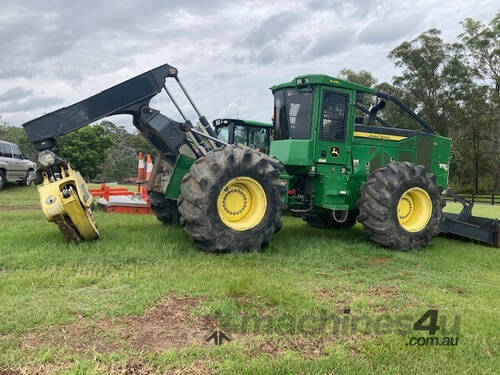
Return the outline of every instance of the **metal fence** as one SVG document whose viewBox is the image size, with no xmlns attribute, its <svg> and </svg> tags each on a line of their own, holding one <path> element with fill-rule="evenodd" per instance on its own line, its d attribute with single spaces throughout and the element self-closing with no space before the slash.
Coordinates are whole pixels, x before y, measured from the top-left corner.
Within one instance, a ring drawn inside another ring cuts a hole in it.
<svg viewBox="0 0 500 375">
<path fill-rule="evenodd" d="M 460 196 L 473 203 L 484 203 L 493 205 L 498 204 L 500 204 L 500 194 L 457 194 Z M 449 201 L 453 201 L 456 202 L 455 198 L 446 196 L 445 199 Z"/>
</svg>

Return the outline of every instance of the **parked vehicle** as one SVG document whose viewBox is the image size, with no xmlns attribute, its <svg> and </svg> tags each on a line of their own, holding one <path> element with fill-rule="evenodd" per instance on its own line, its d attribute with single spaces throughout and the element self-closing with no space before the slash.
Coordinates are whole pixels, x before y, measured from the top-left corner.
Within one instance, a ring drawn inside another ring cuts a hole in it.
<svg viewBox="0 0 500 375">
<path fill-rule="evenodd" d="M 22 185 L 31 184 L 31 174 L 36 170 L 36 164 L 28 159 L 28 155 L 23 155 L 17 145 L 6 141 L 0 141 L 0 189 L 1 191 L 6 181 L 15 181 Z"/>
</svg>

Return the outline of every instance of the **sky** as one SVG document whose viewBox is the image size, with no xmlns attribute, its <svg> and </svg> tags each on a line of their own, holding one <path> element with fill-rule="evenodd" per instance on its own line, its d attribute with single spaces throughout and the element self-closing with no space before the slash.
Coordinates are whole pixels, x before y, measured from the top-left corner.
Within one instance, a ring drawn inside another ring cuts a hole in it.
<svg viewBox="0 0 500 375">
<path fill-rule="evenodd" d="M 460 21 L 468 17 L 487 23 L 500 8 L 499 3 L 491 0 L 371 0 L 310 0 L 284 1 L 161 0 L 140 1 L 134 0 L 80 1 L 74 0 L 14 1 L 0 0 L 0 119 L 12 125 L 17 125 L 83 99 L 134 76 L 165 63 L 175 66 L 179 71 L 179 76 L 200 110 L 210 120 L 222 117 L 269 121 L 274 106 L 269 86 L 289 81 L 298 74 L 321 73 L 335 76 L 344 68 L 370 71 L 380 82 L 389 80 L 399 72 L 387 54 L 401 42 L 411 40 L 431 27 L 441 29 L 444 41 L 454 41 L 461 32 Z M 180 119 L 165 94 L 160 94 L 151 101 L 151 106 L 176 119 Z M 194 119 L 194 113 L 173 84 L 167 83 L 177 96 L 183 109 Z M 133 130 L 131 117 L 123 115 L 108 119 Z"/>
</svg>

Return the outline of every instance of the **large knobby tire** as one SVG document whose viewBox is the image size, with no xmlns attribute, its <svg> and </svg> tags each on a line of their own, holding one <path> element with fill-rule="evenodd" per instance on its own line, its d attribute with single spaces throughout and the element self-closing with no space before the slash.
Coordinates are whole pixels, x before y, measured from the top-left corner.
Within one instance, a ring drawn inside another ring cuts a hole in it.
<svg viewBox="0 0 500 375">
<path fill-rule="evenodd" d="M 427 172 L 425 167 L 407 162 L 395 162 L 378 169 L 370 174 L 360 190 L 361 196 L 357 203 L 360 213 L 357 220 L 363 225 L 364 231 L 373 241 L 385 246 L 400 250 L 419 249 L 430 244 L 432 240 L 439 232 L 439 226 L 442 219 L 442 212 L 445 202 L 441 195 L 441 189 L 437 186 L 434 175 Z"/>
<path fill-rule="evenodd" d="M 159 221 L 166 225 L 178 225 L 180 222 L 180 217 L 177 206 L 177 202 L 174 200 L 166 198 L 165 194 L 160 193 L 152 191 L 149 191 L 148 194 L 150 204 L 153 211 Z"/>
<path fill-rule="evenodd" d="M 316 228 L 327 229 L 333 228 L 338 229 L 348 229 L 352 227 L 356 224 L 358 215 L 359 215 L 359 210 L 356 209 L 352 210 L 344 211 L 324 210 L 312 213 L 308 215 L 304 218 L 307 223 L 311 226 Z"/>
<path fill-rule="evenodd" d="M 248 147 L 240 145 L 230 145 L 210 152 L 195 161 L 181 182 L 181 194 L 178 200 L 178 205 L 182 225 L 191 238 L 203 249 L 210 252 L 240 252 L 259 249 L 270 243 L 273 234 L 281 228 L 281 218 L 286 206 L 282 199 L 286 187 L 280 183 L 279 172 L 281 165 L 277 160 Z"/>
</svg>

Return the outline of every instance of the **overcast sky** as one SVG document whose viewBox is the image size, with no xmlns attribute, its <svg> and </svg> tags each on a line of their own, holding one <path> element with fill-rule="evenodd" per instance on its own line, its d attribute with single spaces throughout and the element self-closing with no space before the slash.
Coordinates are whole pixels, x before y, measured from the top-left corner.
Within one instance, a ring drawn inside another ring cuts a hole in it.
<svg viewBox="0 0 500 375">
<path fill-rule="evenodd" d="M 261 1 L 183 0 L 164 1 L 106 0 L 66 1 L 62 0 L 12 1 L 2 0 L 0 19 L 0 115 L 4 121 L 16 125 L 75 102 L 166 62 L 178 68 L 180 77 L 198 106 L 209 120 L 219 117 L 236 117 L 268 121 L 272 110 L 271 85 L 288 81 L 298 74 L 317 73 L 337 75 L 343 67 L 369 70 L 381 81 L 389 81 L 397 72 L 392 61 L 387 59 L 388 52 L 404 40 L 410 40 L 428 28 L 442 29 L 444 39 L 452 42 L 461 31 L 459 22 L 468 17 L 488 22 L 499 8 L 498 2 L 491 0 L 394 0 L 380 1 L 358 0 Z M 153 101 L 152 106 L 170 115 L 174 113 L 164 94 Z M 132 129 L 130 117 L 122 116 L 110 120 Z"/>
</svg>

